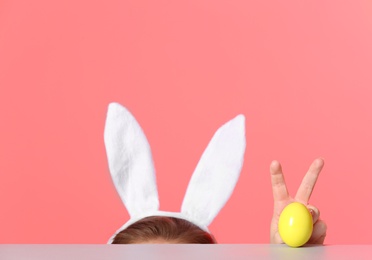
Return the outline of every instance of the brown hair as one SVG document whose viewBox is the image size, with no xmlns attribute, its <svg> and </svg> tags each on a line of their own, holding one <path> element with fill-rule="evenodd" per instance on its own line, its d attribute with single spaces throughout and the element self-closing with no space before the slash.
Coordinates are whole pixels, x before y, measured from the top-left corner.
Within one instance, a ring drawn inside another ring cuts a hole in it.
<svg viewBox="0 0 372 260">
<path fill-rule="evenodd" d="M 216 242 L 213 236 L 192 223 L 183 219 L 173 217 L 157 216 L 151 216 L 142 219 L 127 227 L 116 235 L 112 243 L 115 244 L 130 244 L 141 243 L 154 240 L 163 240 L 170 243 L 199 244 L 215 244 Z"/>
</svg>

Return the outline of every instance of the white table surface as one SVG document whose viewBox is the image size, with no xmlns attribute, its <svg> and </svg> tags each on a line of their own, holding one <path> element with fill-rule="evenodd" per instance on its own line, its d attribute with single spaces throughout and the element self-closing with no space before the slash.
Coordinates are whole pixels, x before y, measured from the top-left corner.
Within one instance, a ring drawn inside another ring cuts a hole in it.
<svg viewBox="0 0 372 260">
<path fill-rule="evenodd" d="M 253 244 L 230 244 L 208 245 L 102 245 L 10 245 L 4 244 L 0 246 L 0 260 L 6 260 L 15 259 L 20 260 L 27 259 L 31 260 L 38 259 L 58 260 L 91 259 L 108 259 L 112 260 L 121 259 L 133 259 L 137 260 L 148 259 L 205 259 L 209 260 L 216 259 L 351 259 L 355 260 L 364 259 L 372 259 L 372 245 L 338 245 L 312 246 L 297 248 L 291 248 L 285 245 Z"/>
</svg>

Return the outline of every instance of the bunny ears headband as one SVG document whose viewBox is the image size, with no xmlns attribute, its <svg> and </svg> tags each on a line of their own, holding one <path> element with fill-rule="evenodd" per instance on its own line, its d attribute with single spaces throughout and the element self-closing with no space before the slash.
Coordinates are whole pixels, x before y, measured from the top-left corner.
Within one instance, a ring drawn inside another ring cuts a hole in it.
<svg viewBox="0 0 372 260">
<path fill-rule="evenodd" d="M 159 203 L 153 162 L 149 144 L 141 128 L 131 113 L 118 103 L 110 103 L 108 110 L 104 136 L 109 168 L 114 184 L 120 196 L 130 215 L 130 219 L 110 238 L 109 243 L 113 241 L 116 234 L 140 219 L 150 216 L 169 216 L 188 220 L 209 233 L 208 226 L 214 219 L 225 204 L 233 191 L 240 174 L 244 159 L 245 145 L 245 119 L 243 115 L 239 115 L 219 128 L 208 145 L 195 169 L 187 189 L 180 212 L 171 212 L 159 211 Z"/>
</svg>

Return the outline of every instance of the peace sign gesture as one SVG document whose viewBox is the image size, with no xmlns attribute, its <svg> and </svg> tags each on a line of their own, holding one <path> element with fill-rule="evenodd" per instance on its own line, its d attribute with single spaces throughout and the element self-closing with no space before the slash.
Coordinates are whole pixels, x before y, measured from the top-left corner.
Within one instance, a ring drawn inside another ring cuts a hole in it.
<svg viewBox="0 0 372 260">
<path fill-rule="evenodd" d="M 313 232 L 307 244 L 323 244 L 326 234 L 327 227 L 324 221 L 319 219 L 320 212 L 316 207 L 308 204 L 310 197 L 319 175 L 323 167 L 324 163 L 323 159 L 317 158 L 311 165 L 308 171 L 305 175 L 295 197 L 293 199 L 288 193 L 281 165 L 278 161 L 273 161 L 270 167 L 272 187 L 274 202 L 274 209 L 272 221 L 271 223 L 270 238 L 271 243 L 283 243 L 278 231 L 278 224 L 280 215 L 283 209 L 289 204 L 293 202 L 299 202 L 307 206 L 313 218 Z"/>
</svg>

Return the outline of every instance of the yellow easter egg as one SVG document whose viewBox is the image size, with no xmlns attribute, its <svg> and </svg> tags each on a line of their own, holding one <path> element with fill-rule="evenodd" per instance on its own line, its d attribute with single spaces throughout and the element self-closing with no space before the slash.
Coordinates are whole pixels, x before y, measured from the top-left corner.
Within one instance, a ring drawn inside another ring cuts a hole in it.
<svg viewBox="0 0 372 260">
<path fill-rule="evenodd" d="M 313 230 L 313 226 L 312 217 L 309 211 L 306 206 L 302 204 L 297 202 L 293 202 L 285 207 L 282 212 L 279 219 L 278 227 L 279 233 L 283 241 L 288 245 L 292 247 L 299 247 L 305 244 L 310 238 Z"/>
</svg>

